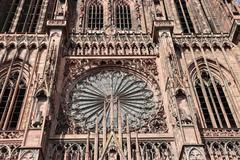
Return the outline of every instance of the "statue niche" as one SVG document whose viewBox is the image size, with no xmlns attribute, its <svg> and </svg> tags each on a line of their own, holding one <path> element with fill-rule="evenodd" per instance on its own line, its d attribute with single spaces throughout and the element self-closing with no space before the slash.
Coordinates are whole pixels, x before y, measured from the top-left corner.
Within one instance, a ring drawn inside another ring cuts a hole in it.
<svg viewBox="0 0 240 160">
<path fill-rule="evenodd" d="M 38 128 L 36 127 L 41 127 L 43 119 L 44 113 L 44 112 L 48 107 L 48 99 L 44 91 L 40 91 L 37 95 L 36 97 L 35 106 L 35 110 L 33 120 L 32 126 Z"/>
<path fill-rule="evenodd" d="M 188 104 L 187 98 L 185 94 L 183 93 L 184 92 L 180 90 L 180 92 L 179 90 L 176 96 L 176 99 L 179 112 L 180 120 L 182 124 L 190 124 L 192 123 L 192 119 Z"/>
</svg>

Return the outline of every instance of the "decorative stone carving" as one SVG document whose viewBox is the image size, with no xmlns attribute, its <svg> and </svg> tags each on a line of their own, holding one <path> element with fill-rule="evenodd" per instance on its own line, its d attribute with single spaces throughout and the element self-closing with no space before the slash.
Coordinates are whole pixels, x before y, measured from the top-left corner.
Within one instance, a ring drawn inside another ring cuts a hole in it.
<svg viewBox="0 0 240 160">
<path fill-rule="evenodd" d="M 195 35 L 177 35 L 173 36 L 173 41 L 175 45 L 180 46 L 192 46 L 194 44 L 202 45 L 206 45 L 211 47 L 215 46 L 222 47 L 225 45 L 223 44 L 227 44 L 232 47 L 233 47 L 232 43 L 228 36 L 228 34 L 210 34 L 206 35 L 202 34 L 199 34 L 197 38 Z"/>
<path fill-rule="evenodd" d="M 239 147 L 240 149 L 240 144 L 238 140 L 234 141 L 235 140 L 228 140 L 230 141 L 224 140 L 219 140 L 217 141 L 207 141 L 206 144 L 207 148 L 211 158 L 217 159 L 228 159 L 235 160 L 240 159 L 240 152 Z"/>
<path fill-rule="evenodd" d="M 33 121 L 32 126 L 35 128 L 41 128 L 41 127 L 43 120 L 42 111 L 38 111 L 36 114 L 36 115 Z"/>
<path fill-rule="evenodd" d="M 177 94 L 176 97 L 177 105 L 179 106 L 177 106 L 179 111 L 179 115 L 181 120 L 181 124 L 192 124 L 192 120 L 191 113 L 190 114 L 189 106 L 187 101 L 187 97 L 181 92 Z M 176 117 L 178 121 L 178 117 L 176 115 Z"/>
<path fill-rule="evenodd" d="M 154 51 L 154 48 L 155 44 L 154 44 L 152 39 L 149 35 L 145 34 L 137 34 L 131 35 L 127 34 L 105 35 L 100 35 L 94 34 L 92 35 L 73 35 L 71 36 L 71 40 L 69 42 L 69 50 L 67 54 L 67 56 L 72 56 L 70 55 L 79 56 L 84 55 L 88 56 L 97 55 L 108 55 L 112 56 L 116 55 L 120 56 L 129 55 L 142 56 L 153 55 L 153 56 L 158 54 Z M 101 48 L 100 51 L 95 49 L 92 50 L 92 44 L 95 44 L 95 46 Z M 138 46 L 142 46 L 143 43 L 146 47 L 140 47 Z M 114 45 L 112 42 L 114 38 Z M 73 48 L 74 52 L 71 51 Z M 123 47 L 118 47 L 120 46 L 125 46 Z M 127 41 L 128 45 L 126 43 Z M 87 36 L 88 38 L 85 37 Z"/>
<path fill-rule="evenodd" d="M 22 139 L 24 134 L 24 131 L 0 131 L 0 139 Z"/>
<path fill-rule="evenodd" d="M 32 46 L 34 45 L 37 46 L 42 46 L 46 47 L 46 44 L 48 44 L 49 38 L 47 34 L 0 34 L 0 44 L 10 45 L 11 44 L 23 44 L 27 42 L 28 43 L 30 43 L 26 45 Z"/>
<path fill-rule="evenodd" d="M 206 138 L 213 138 L 220 137 L 224 138 L 233 137 L 240 137 L 240 130 L 238 129 L 219 129 L 221 128 L 216 129 L 212 128 L 213 129 L 207 128 L 209 129 L 202 129 L 202 131 L 201 131 L 203 136 Z"/>
<path fill-rule="evenodd" d="M 191 150 L 189 154 L 189 160 L 204 160 L 204 157 L 200 151 L 195 148 Z"/>
<path fill-rule="evenodd" d="M 58 160 L 57 158 L 63 157 L 68 158 L 75 159 L 79 159 L 81 160 L 85 158 L 86 152 L 86 143 L 84 142 L 69 142 L 65 141 L 67 142 L 55 142 L 52 143 L 47 147 L 51 148 L 51 153 L 49 157 L 48 158 L 52 160 Z M 161 159 L 168 160 L 172 160 L 174 155 L 172 150 L 171 143 L 166 141 L 151 141 L 147 142 L 143 141 L 144 142 L 139 143 L 139 149 L 141 153 L 141 159 L 144 160 L 156 160 Z M 112 158 L 115 160 L 114 158 L 118 157 L 119 159 L 119 153 L 118 148 L 114 145 L 109 144 L 111 145 L 110 146 L 107 150 L 104 157 L 109 160 Z M 134 142 L 130 145 L 132 146 L 131 150 L 133 155 L 131 156 L 135 157 L 136 151 L 136 147 Z M 126 143 L 124 143 L 122 148 L 124 156 L 127 156 L 127 148 Z M 93 145 L 94 144 L 90 143 L 89 157 L 93 157 Z M 104 151 L 102 144 L 99 144 L 99 155 L 102 155 L 103 149 Z"/>
<path fill-rule="evenodd" d="M 63 19 L 66 15 L 66 14 L 68 7 L 67 8 L 68 4 L 67 6 L 67 1 L 63 0 L 58 0 L 57 4 L 56 15 L 56 19 Z"/>
<path fill-rule="evenodd" d="M 206 157 L 204 147 L 201 145 L 192 145 L 194 146 L 189 145 L 185 145 L 184 147 L 183 145 L 183 151 L 182 149 L 181 157 L 178 159 L 185 160 L 206 160 Z"/>
<path fill-rule="evenodd" d="M 95 125 L 95 118 L 98 113 L 99 119 L 103 119 L 103 109 L 105 104 L 106 110 L 106 114 L 110 116 L 111 107 L 109 107 L 112 103 L 114 112 L 114 119 L 117 119 L 117 113 L 120 112 L 123 117 L 128 114 L 131 129 L 140 128 L 146 121 L 146 120 L 155 115 L 156 112 L 159 107 L 159 103 L 157 95 L 152 91 L 150 85 L 143 81 L 133 74 L 132 74 L 117 70 L 109 69 L 105 68 L 104 71 L 99 71 L 98 73 L 94 73 L 89 76 L 78 82 L 69 94 L 69 98 L 66 99 L 67 103 L 68 113 L 70 117 L 74 118 L 75 123 L 79 126 L 84 126 L 91 130 Z M 113 125 L 117 128 L 117 124 Z M 126 126 L 123 121 L 123 126 Z M 88 108 L 87 110 L 83 108 Z M 96 114 L 96 109 L 98 111 Z M 161 117 L 158 118 L 162 119 Z"/>
<path fill-rule="evenodd" d="M 173 159 L 173 155 L 172 150 L 170 143 L 166 142 L 141 142 L 139 145 L 139 146 L 141 153 L 141 159 L 144 160 L 151 160 L 149 159 L 156 160 L 154 159 L 158 160 L 158 158 L 160 159 L 171 160 Z M 134 153 L 136 152 L 133 148 L 132 152 Z"/>
<path fill-rule="evenodd" d="M 80 6 L 79 17 L 79 27 L 82 28 L 83 26 L 85 13 L 84 12 L 84 6 L 82 5 Z"/>
<path fill-rule="evenodd" d="M 0 144 L 0 159 L 5 160 L 16 160 L 18 159 L 19 151 L 19 147 L 21 146 L 14 144 Z"/>
<path fill-rule="evenodd" d="M 48 158 L 52 160 L 57 160 L 63 158 L 61 157 L 70 158 L 73 160 L 75 159 L 79 159 L 81 160 L 85 158 L 86 144 L 87 143 L 79 142 L 69 142 L 61 143 L 57 142 L 49 145 L 50 151 L 51 151 L 49 156 Z M 90 153 L 90 157 L 94 156 L 93 155 L 93 151 L 91 148 Z M 90 145 L 92 149 L 92 144 L 90 144 Z"/>
<path fill-rule="evenodd" d="M 81 96 L 79 94 L 77 97 L 83 98 L 86 96 L 91 97 L 100 93 L 105 93 L 108 89 L 108 81 L 114 84 L 119 84 L 124 83 L 127 91 L 133 87 L 135 83 L 127 88 L 128 81 L 127 83 L 128 78 L 131 82 L 136 79 L 136 84 L 140 87 L 135 87 L 136 88 L 150 86 L 151 90 L 149 93 L 145 93 L 148 89 L 143 90 L 138 92 L 138 98 L 142 98 L 140 93 L 144 93 L 145 97 L 149 95 L 151 97 L 155 99 L 153 103 L 144 98 L 146 102 L 155 108 L 153 112 L 148 111 L 148 114 L 144 114 L 138 116 L 138 114 L 134 114 L 135 118 L 129 119 L 130 123 L 130 130 L 137 129 L 141 132 L 164 133 L 168 131 L 166 123 L 166 118 L 163 107 L 161 103 L 160 91 L 156 81 L 155 76 L 157 79 L 157 72 L 154 68 L 155 64 L 154 60 L 134 59 L 136 60 L 123 60 L 125 61 L 117 60 L 98 61 L 96 60 L 76 60 L 67 60 L 68 68 L 66 68 L 66 91 L 65 95 L 69 95 L 70 91 L 72 94 L 72 89 L 74 86 L 82 88 L 80 94 L 85 94 Z M 87 113 L 79 114 L 78 111 L 74 111 L 69 112 L 69 107 L 76 104 L 69 100 L 64 97 L 63 108 L 63 113 L 64 114 L 60 113 L 59 124 L 57 127 L 56 133 L 82 133 L 80 132 L 86 133 L 86 128 L 91 129 L 90 126 L 94 127 L 94 118 L 91 122 L 93 122 L 91 126 L 87 125 L 90 121 L 84 116 L 88 115 Z M 93 67 L 96 72 L 98 66 L 105 66 L 104 74 L 102 74 L 101 78 L 98 76 L 101 72 L 101 70 L 99 74 L 93 74 L 89 77 L 83 81 L 79 83 L 78 76 L 82 77 L 84 79 L 82 75 L 88 69 L 93 69 Z M 141 79 L 138 80 L 134 77 L 134 72 L 130 73 L 124 72 L 126 67 L 132 68 L 136 69 L 140 71 L 142 76 L 147 76 L 148 82 L 149 84 L 145 83 L 141 83 Z M 128 111 L 129 107 L 128 104 L 134 107 L 135 102 L 127 102 L 125 97 L 124 104 L 119 106 L 126 106 Z M 64 119 L 62 115 L 68 113 L 75 120 L 68 120 L 66 115 Z M 97 86 L 98 93 L 93 93 L 93 88 L 96 84 Z M 81 104 L 78 104 L 79 107 L 73 107 L 79 110 L 85 105 Z M 122 90 L 126 90 L 121 85 L 113 88 L 118 88 Z M 139 106 L 142 101 L 137 101 L 138 105 L 141 109 L 144 106 Z M 110 72 L 116 74 L 115 76 L 112 76 L 112 81 Z M 76 112 L 78 118 L 72 115 Z M 119 65 L 118 69 L 113 69 Z M 151 118 L 147 115 L 149 114 L 152 115 Z M 86 91 L 87 87 L 91 90 Z M 135 98 L 128 94 L 126 94 L 132 97 L 130 99 Z M 136 93 L 131 91 L 128 93 Z M 67 130 L 66 127 L 71 127 Z M 124 68 L 120 69 L 122 65 Z M 92 115 L 93 117 L 98 113 Z M 58 129 L 64 130 L 62 132 Z M 99 83 L 95 83 L 96 80 Z M 86 94 L 90 94 L 91 92 L 91 96 Z M 123 122 L 122 122 L 124 127 L 124 120 Z M 98 99 L 96 96 L 95 100 Z M 116 78 L 118 77 L 122 79 Z M 142 66 L 143 68 L 139 67 Z"/>
<path fill-rule="evenodd" d="M 85 72 L 89 69 L 94 69 L 92 68 L 111 66 L 119 67 L 128 68 L 132 70 L 136 70 L 138 72 L 151 79 L 150 81 L 153 81 L 153 77 L 157 77 L 158 73 L 156 64 L 155 59 L 126 59 L 122 60 L 114 59 L 105 60 L 93 59 L 89 60 L 83 59 L 67 59 L 66 62 L 66 66 L 68 66 L 65 71 L 65 82 L 69 82 L 65 84 L 67 84 L 71 87 L 71 82 L 73 81 L 79 76 Z"/>
<path fill-rule="evenodd" d="M 146 132 L 157 133 L 163 133 L 168 131 L 167 126 L 166 122 L 165 124 L 166 118 L 165 114 L 164 116 L 164 112 L 163 105 L 158 111 L 156 115 L 155 114 L 153 118 L 151 118 L 149 125 L 148 123 L 148 127 L 144 126 L 142 127 L 141 132 L 148 133 Z"/>
<path fill-rule="evenodd" d="M 44 91 L 40 91 L 42 92 L 39 92 L 35 98 L 36 102 L 36 104 L 34 108 L 35 108 L 34 119 L 32 121 L 32 127 L 37 128 L 41 128 L 43 121 L 44 116 L 45 116 L 43 112 L 44 110 L 45 112 L 48 108 L 49 107 L 48 104 L 49 103 L 48 100 L 47 96 L 46 96 Z"/>
<path fill-rule="evenodd" d="M 177 125 L 184 124 L 192 124 L 192 118 L 190 110 L 190 108 L 187 96 L 185 95 L 186 83 L 187 85 L 186 79 L 184 79 L 185 74 L 183 76 L 181 65 L 179 64 L 177 54 L 174 54 L 174 49 L 171 42 L 169 42 L 169 37 L 168 33 L 163 33 L 162 36 L 165 41 L 168 42 L 169 46 L 167 46 L 165 50 L 166 50 L 168 63 L 169 73 L 170 78 L 167 82 L 167 87 L 170 93 L 170 95 L 174 96 L 174 100 L 172 101 L 172 113 L 176 120 Z"/>
<path fill-rule="evenodd" d="M 137 0 L 136 0 L 135 4 L 134 8 L 135 6 L 136 14 L 136 20 L 138 23 L 137 22 L 137 27 L 140 31 L 142 29 L 141 20 L 141 13 L 140 8 L 141 6 L 139 1 Z"/>
<path fill-rule="evenodd" d="M 55 132 L 55 134 L 78 134 L 86 132 L 85 133 L 87 132 L 81 127 L 75 127 L 72 122 L 73 121 L 70 121 L 67 115 L 63 109 L 61 108 L 60 107 L 59 112 L 57 119 L 58 124 L 57 125 Z"/>
<path fill-rule="evenodd" d="M 19 160 L 38 160 L 39 158 L 39 150 L 33 149 L 34 150 L 28 149 L 23 149 L 25 150 L 21 150 L 19 157 Z"/>
</svg>

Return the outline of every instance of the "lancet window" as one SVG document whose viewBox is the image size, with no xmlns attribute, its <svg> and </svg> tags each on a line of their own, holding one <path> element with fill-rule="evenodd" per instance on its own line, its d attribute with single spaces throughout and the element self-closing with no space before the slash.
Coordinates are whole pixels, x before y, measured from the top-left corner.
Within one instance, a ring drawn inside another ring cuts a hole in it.
<svg viewBox="0 0 240 160">
<path fill-rule="evenodd" d="M 176 7 L 180 22 L 182 28 L 182 32 L 185 33 L 194 33 L 194 29 L 193 24 L 191 20 L 189 12 L 187 7 L 186 0 L 175 0 L 175 3 Z"/>
<path fill-rule="evenodd" d="M 195 88 L 198 98 L 203 116 L 205 123 L 207 128 L 234 128 L 236 127 L 236 123 L 233 116 L 232 112 L 230 108 L 230 104 L 226 96 L 225 90 L 221 84 L 222 83 L 218 82 L 216 78 L 214 77 L 211 78 L 208 72 L 206 71 L 202 71 L 201 76 L 201 77 L 196 80 L 195 84 Z"/>
<path fill-rule="evenodd" d="M 103 8 L 102 4 L 98 3 L 92 3 L 88 6 L 87 17 L 87 25 L 88 29 L 95 30 L 101 30 L 103 27 Z"/>
<path fill-rule="evenodd" d="M 22 81 L 20 77 L 19 72 L 13 72 L 9 77 L 4 79 L 0 86 L 0 120 L 1 118 L 0 124 L 0 128 L 3 130 L 14 130 L 17 128 L 19 117 L 20 119 L 20 114 L 24 99 L 26 88 L 24 81 Z"/>
<path fill-rule="evenodd" d="M 118 29 L 130 29 L 132 28 L 131 13 L 130 6 L 127 4 L 123 2 L 120 2 L 119 4 L 118 2 L 115 8 L 115 24 Z"/>
<path fill-rule="evenodd" d="M 4 5 L 3 3 L 2 6 L 0 10 L 0 15 L 3 15 L 0 18 L 0 32 L 9 32 L 9 30 L 13 21 L 13 19 L 15 15 L 20 0 L 4 0 L 6 1 Z M 2 1 L 1 2 L 2 4 Z"/>
<path fill-rule="evenodd" d="M 35 32 L 37 25 L 40 13 L 43 0 L 25 0 L 23 5 L 22 9 L 17 25 L 16 31 L 19 32 Z"/>
</svg>

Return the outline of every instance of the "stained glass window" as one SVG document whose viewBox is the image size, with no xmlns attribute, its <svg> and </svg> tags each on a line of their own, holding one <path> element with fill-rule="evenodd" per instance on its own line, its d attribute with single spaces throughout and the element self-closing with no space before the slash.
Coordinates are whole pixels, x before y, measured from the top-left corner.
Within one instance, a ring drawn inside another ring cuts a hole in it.
<svg viewBox="0 0 240 160">
<path fill-rule="evenodd" d="M 0 128 L 3 128 L 8 130 L 12 130 L 16 129 L 18 122 L 25 95 L 26 87 L 23 81 L 19 80 L 18 79 L 19 73 L 17 72 L 13 73 L 12 74 L 12 75 L 9 79 L 9 81 L 6 87 L 2 87 L 4 86 L 3 84 L 0 88 L 0 94 L 1 97 L 0 102 L 0 120 L 1 118 Z"/>
<path fill-rule="evenodd" d="M 154 94 L 147 83 L 137 76 L 120 71 L 109 70 L 105 70 L 98 73 L 93 74 L 80 81 L 72 90 L 69 105 L 69 112 L 70 116 L 74 119 L 79 126 L 85 126 L 90 129 L 94 129 L 95 125 L 96 114 L 99 118 L 99 126 L 101 129 L 104 113 L 106 114 L 107 126 L 110 127 L 112 123 L 116 128 L 118 125 L 118 114 L 121 114 L 123 127 L 125 125 L 125 118 L 127 114 L 130 122 L 129 124 L 136 127 L 140 127 L 146 119 L 149 119 L 152 114 L 156 112 L 156 104 L 159 100 Z"/>
<path fill-rule="evenodd" d="M 205 86 L 201 86 L 200 81 L 201 80 L 197 80 L 196 86 L 195 86 L 202 111 L 205 121 L 207 127 L 210 128 L 228 128 L 232 127 L 232 128 L 236 127 L 236 124 L 233 116 L 227 99 L 224 91 L 222 87 L 218 82 L 214 80 L 214 82 L 212 81 L 207 72 L 202 72 L 202 77 L 203 85 Z M 205 97 L 203 92 L 206 92 L 206 97 Z"/>
</svg>

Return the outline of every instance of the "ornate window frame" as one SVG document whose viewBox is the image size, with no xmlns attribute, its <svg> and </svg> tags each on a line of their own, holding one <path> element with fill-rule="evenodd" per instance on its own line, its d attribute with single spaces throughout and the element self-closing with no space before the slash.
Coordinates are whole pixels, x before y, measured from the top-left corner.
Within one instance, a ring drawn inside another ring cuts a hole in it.
<svg viewBox="0 0 240 160">
<path fill-rule="evenodd" d="M 0 32 L 10 32 L 11 30 L 12 25 L 14 22 L 14 18 L 16 14 L 16 12 L 18 9 L 19 5 L 21 1 L 19 0 L 11 0 L 13 1 L 8 2 L 10 1 L 6 2 L 9 4 L 1 4 L 5 6 L 5 7 L 3 7 L 4 9 L 6 6 L 7 11 L 2 16 L 0 19 L 1 26 L 0 27 Z"/>
<path fill-rule="evenodd" d="M 63 97 L 58 115 L 59 122 L 56 127 L 55 134 L 74 134 L 87 133 L 87 129 L 85 131 L 80 128 L 76 128 L 72 120 L 69 119 L 69 116 L 66 115 L 68 109 L 67 104 L 70 103 L 67 97 L 77 83 L 83 78 L 87 76 L 93 72 L 97 72 L 100 70 L 105 70 L 108 68 L 125 71 L 130 73 L 135 74 L 140 77 L 149 84 L 151 83 L 152 88 L 154 88 L 154 91 L 159 98 L 159 108 L 152 120 L 149 121 L 148 127 L 141 126 L 141 130 L 139 127 L 139 133 L 143 132 L 156 133 L 167 133 L 168 130 L 164 108 L 162 103 L 160 89 L 158 84 L 155 78 L 157 78 L 157 71 L 153 71 L 156 69 L 151 66 L 151 63 L 156 64 L 150 60 L 105 60 L 107 61 L 101 60 L 82 60 L 68 59 L 67 66 L 65 73 L 66 73 L 65 78 L 64 93 L 62 93 Z M 149 63 L 149 65 L 144 68 L 140 67 L 139 69 L 140 64 L 141 62 L 143 66 Z M 160 127 L 152 127 L 159 122 L 161 122 Z M 65 130 L 64 128 L 60 126 L 65 126 Z M 60 131 L 60 127 L 62 130 Z"/>
<path fill-rule="evenodd" d="M 194 92 L 199 106 L 198 109 L 199 115 L 202 125 L 203 128 L 235 128 L 239 126 L 239 120 L 237 115 L 236 114 L 236 107 L 234 102 L 235 102 L 231 95 L 232 93 L 232 87 L 235 83 L 233 78 L 226 68 L 222 65 L 220 65 L 221 69 L 221 71 L 219 71 L 217 65 L 216 67 L 216 62 L 210 59 L 207 59 L 208 67 L 206 65 L 202 57 L 197 58 L 198 68 L 200 70 L 201 78 L 199 78 L 196 70 L 197 70 L 194 64 L 190 64 L 189 67 L 189 71 L 192 83 L 194 88 Z M 235 124 L 229 122 L 229 118 L 226 106 L 225 105 L 224 106 L 222 101 L 224 97 L 220 97 L 219 87 L 221 87 L 224 93 L 226 101 L 228 104 L 230 112 L 233 116 L 233 118 L 235 122 Z M 205 103 L 205 109 L 207 109 L 208 113 L 208 115 L 201 109 L 203 109 L 200 103 L 202 101 L 203 103 L 203 100 L 199 99 L 199 92 L 198 92 L 196 87 L 198 84 L 202 92 Z M 216 111 L 221 110 L 224 115 L 224 119 L 226 122 L 227 127 L 219 123 L 222 123 L 221 117 L 219 112 Z M 202 75 L 202 74 L 207 73 L 208 77 L 208 81 L 205 80 Z M 209 120 L 212 125 L 212 126 L 206 122 L 205 116 L 209 116 Z M 229 82 L 228 83 L 227 87 L 224 82 L 224 81 L 225 81 Z M 222 74 L 221 76 L 219 72 L 223 72 L 223 76 Z M 226 80 L 222 80 L 222 75 L 224 79 Z M 211 87 L 212 84 L 212 89 Z"/>
<path fill-rule="evenodd" d="M 134 13 L 132 9 L 131 10 L 131 5 L 128 1 L 120 0 L 121 1 L 117 1 L 114 3 L 113 18 L 114 16 L 113 20 L 115 27 L 120 30 L 132 30 L 133 28 L 134 23 L 132 22 L 134 21 L 133 17 L 133 13 Z"/>
<path fill-rule="evenodd" d="M 36 31 L 37 31 L 37 27 L 39 20 L 41 16 L 41 9 L 44 4 L 44 0 L 39 0 L 35 1 L 31 0 L 24 0 L 24 2 L 21 9 L 22 10 L 18 19 L 17 25 L 15 30 L 17 31 L 15 32 L 25 32 L 32 33 Z"/>
<path fill-rule="evenodd" d="M 2 118 L 0 122 L 0 128 L 4 130 L 18 130 L 20 127 L 20 125 L 24 108 L 23 106 L 25 98 L 27 91 L 27 80 L 28 73 L 25 69 L 21 70 L 21 67 L 25 68 L 27 66 L 23 66 L 22 62 L 17 62 L 15 63 L 14 63 L 10 72 L 8 73 L 9 70 L 8 65 L 4 66 L 3 67 L 0 71 L 1 77 L 0 81 L 1 87 L 0 91 L 1 100 L 0 104 L 2 104 L 4 97 L 8 99 L 5 100 L 7 100 L 4 108 L 3 109 L 2 107 L 4 116 Z M 18 115 L 18 119 L 16 125 L 15 123 L 14 127 L 10 127 L 11 122 L 12 123 L 13 114 Z M 8 90 L 11 91 L 8 95 L 6 95 Z M 20 96 L 20 92 L 22 92 L 21 94 Z"/>
<path fill-rule="evenodd" d="M 102 30 L 104 26 L 104 8 L 102 2 L 96 1 L 91 1 L 86 4 L 86 10 L 85 23 L 86 21 L 85 28 L 86 28 L 90 30 Z M 95 17 L 95 16 L 99 16 L 100 17 Z"/>
</svg>

